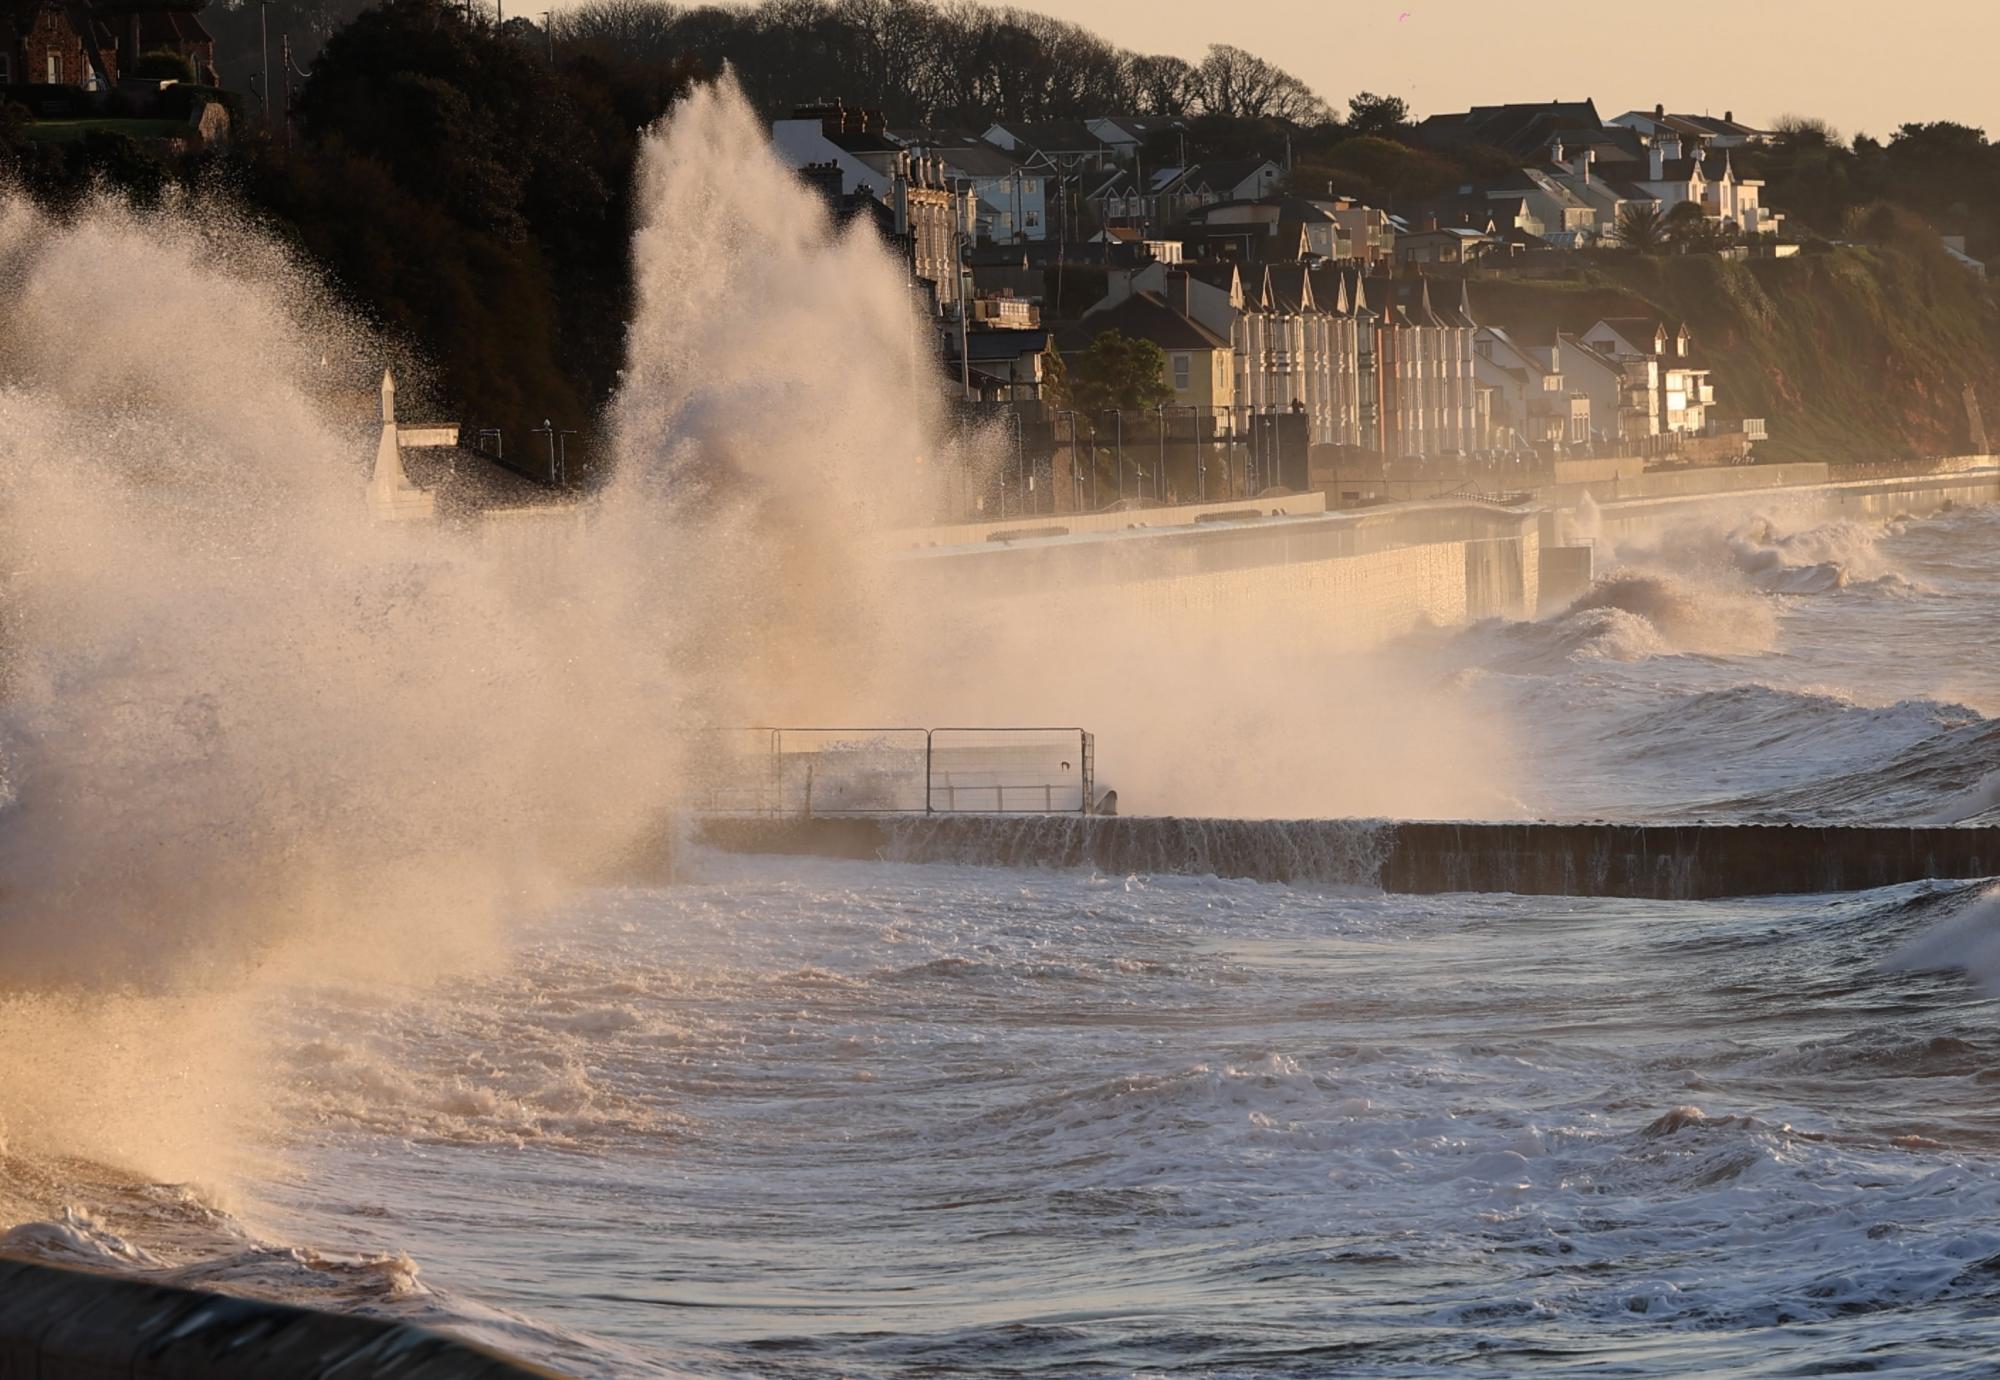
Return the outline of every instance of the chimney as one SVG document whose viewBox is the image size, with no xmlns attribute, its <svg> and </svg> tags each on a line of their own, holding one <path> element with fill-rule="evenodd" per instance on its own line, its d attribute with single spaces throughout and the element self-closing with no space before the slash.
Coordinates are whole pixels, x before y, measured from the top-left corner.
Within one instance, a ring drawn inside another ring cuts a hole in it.
<svg viewBox="0 0 2000 1380">
<path fill-rule="evenodd" d="M 842 200 L 843 188 L 843 177 L 837 161 L 829 160 L 823 163 L 809 163 L 800 171 L 804 180 L 818 192 L 830 206 L 837 208 Z"/>
<path fill-rule="evenodd" d="M 1665 136 L 1664 143 L 1665 152 L 1664 156 L 1668 159 L 1679 160 L 1683 155 L 1683 148 L 1681 138 L 1677 133 Z"/>
<path fill-rule="evenodd" d="M 1559 165 L 1565 161 L 1565 149 L 1562 141 L 1558 135 L 1552 142 L 1548 156 L 1551 163 Z"/>
<path fill-rule="evenodd" d="M 1649 157 L 1649 180 L 1657 182 L 1664 179 L 1664 162 L 1663 153 L 1660 143 L 1656 140 L 1649 145 L 1648 153 Z"/>
<path fill-rule="evenodd" d="M 1425 231 L 1435 231 L 1439 229 L 1439 225 L 1436 215 L 1427 216 L 1424 226 Z"/>
<path fill-rule="evenodd" d="M 1725 111 L 1724 119 L 1726 123 L 1735 124 L 1734 119 L 1733 110 Z"/>
<path fill-rule="evenodd" d="M 1586 148 L 1576 152 L 1572 161 L 1572 174 L 1583 186 L 1590 185 L 1591 171 L 1594 160 L 1594 151 Z"/>
<path fill-rule="evenodd" d="M 1168 274 L 1166 279 L 1168 304 L 1177 312 L 1185 317 L 1191 316 L 1190 303 L 1190 275 L 1184 271 L 1175 271 Z"/>
<path fill-rule="evenodd" d="M 1663 104 L 1656 104 L 1654 115 L 1656 120 L 1664 119 L 1666 112 Z"/>
</svg>

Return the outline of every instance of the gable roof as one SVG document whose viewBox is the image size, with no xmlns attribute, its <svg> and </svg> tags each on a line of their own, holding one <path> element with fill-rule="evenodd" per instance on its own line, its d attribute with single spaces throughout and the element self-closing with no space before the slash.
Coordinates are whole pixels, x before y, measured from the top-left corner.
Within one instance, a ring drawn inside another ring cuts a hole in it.
<svg viewBox="0 0 2000 1380">
<path fill-rule="evenodd" d="M 1478 144 L 1492 146 L 1525 158 L 1548 146 L 1552 137 L 1570 131 L 1595 135 L 1606 128 L 1591 98 L 1578 102 L 1512 103 L 1490 106 L 1475 106 L 1463 113 L 1432 115 L 1416 128 L 1419 139 L 1440 148 Z"/>
<path fill-rule="evenodd" d="M 1428 292 L 1429 282 L 1424 277 L 1394 278 L 1378 276 L 1367 279 L 1367 290 L 1370 303 L 1383 319 L 1392 323 L 1424 327 L 1434 327 L 1442 324 L 1432 311 Z"/>
<path fill-rule="evenodd" d="M 1219 160 L 1198 164 L 1192 174 L 1192 180 L 1204 183 L 1215 190 L 1234 189 L 1267 165 L 1276 170 L 1276 165 L 1272 160 L 1263 158 L 1247 158 L 1245 159 Z"/>
<path fill-rule="evenodd" d="M 1269 263 L 1264 270 L 1264 300 L 1271 309 L 1288 314 L 1296 314 L 1316 310 L 1308 269 L 1303 264 L 1295 263 Z"/>
<path fill-rule="evenodd" d="M 1116 306 L 1089 314 L 1075 327 L 1064 333 L 1065 343 L 1078 342 L 1085 345 L 1107 331 L 1117 330 L 1128 336 L 1149 340 L 1165 349 L 1175 350 L 1226 351 L 1231 348 L 1229 342 L 1198 322 L 1174 309 L 1157 293 L 1142 291 L 1130 296 Z"/>
<path fill-rule="evenodd" d="M 1054 153 L 1099 153 L 1105 148 L 1103 141 L 1081 120 L 1057 120 L 1035 123 L 996 122 L 994 127 L 1004 131 L 1022 145 L 1037 152 Z"/>
<path fill-rule="evenodd" d="M 1355 314 L 1353 287 L 1358 271 L 1344 265 L 1324 265 L 1308 270 L 1315 302 L 1321 311 L 1338 316 L 1350 316 Z"/>
</svg>

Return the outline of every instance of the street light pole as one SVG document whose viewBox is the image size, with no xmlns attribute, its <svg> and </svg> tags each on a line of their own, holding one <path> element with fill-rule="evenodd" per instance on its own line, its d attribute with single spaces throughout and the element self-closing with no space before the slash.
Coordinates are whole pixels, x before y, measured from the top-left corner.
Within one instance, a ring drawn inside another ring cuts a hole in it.
<svg viewBox="0 0 2000 1380">
<path fill-rule="evenodd" d="M 1115 425 L 1115 441 L 1117 462 L 1119 478 L 1119 492 L 1122 499 L 1122 468 L 1124 461 L 1124 456 L 1122 440 L 1122 406 L 1114 411 Z M 1135 498 L 1138 493 L 1135 479 Z"/>
<path fill-rule="evenodd" d="M 1159 476 L 1156 482 L 1156 494 L 1164 499 L 1164 493 L 1159 490 L 1163 484 L 1166 466 L 1166 434 L 1165 413 L 1167 404 L 1163 402 L 1158 405 L 1159 429 L 1159 451 L 1158 464 Z"/>
<path fill-rule="evenodd" d="M 1201 404 L 1196 404 L 1192 406 L 1194 427 L 1194 444 L 1198 486 L 1198 501 L 1205 503 L 1205 484 L 1207 440 L 1203 435 L 1201 420 Z"/>
</svg>

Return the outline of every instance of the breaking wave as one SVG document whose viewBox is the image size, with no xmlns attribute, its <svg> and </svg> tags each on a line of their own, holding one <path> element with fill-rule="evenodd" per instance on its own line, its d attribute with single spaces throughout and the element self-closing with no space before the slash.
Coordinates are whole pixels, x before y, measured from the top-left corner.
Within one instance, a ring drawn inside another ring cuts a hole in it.
<svg viewBox="0 0 2000 1380">
<path fill-rule="evenodd" d="M 1820 594 L 1860 587 L 1901 594 L 1920 592 L 1920 587 L 1891 566 L 1878 549 L 1881 536 L 1902 530 L 1903 522 L 1867 524 L 1844 520 L 1785 533 L 1773 519 L 1759 516 L 1731 531 L 1724 542 L 1736 569 L 1762 589 L 1781 594 Z"/>
</svg>

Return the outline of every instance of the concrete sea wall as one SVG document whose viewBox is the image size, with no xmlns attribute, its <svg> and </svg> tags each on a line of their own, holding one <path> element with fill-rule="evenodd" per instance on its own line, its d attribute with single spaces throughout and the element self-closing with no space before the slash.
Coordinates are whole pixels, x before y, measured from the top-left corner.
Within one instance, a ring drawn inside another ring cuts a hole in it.
<svg viewBox="0 0 2000 1380">
<path fill-rule="evenodd" d="M 358 1316 L 320 1313 L 281 1304 L 230 1297 L 19 1260 L 0 1260 L 0 1380 L 336 1380 L 530 1380 L 559 1374 L 426 1329 Z"/>
<path fill-rule="evenodd" d="M 1425 624 L 1451 625 L 1489 616 L 1532 617 L 1539 603 L 1541 525 L 1536 515 L 1478 503 L 1435 503 L 1339 514 L 1289 513 L 1203 523 L 1075 533 L 908 551 L 898 556 L 902 571 L 946 600 L 975 604 L 996 598 L 1058 603 L 1080 615 L 1169 622 L 1186 615 L 1221 615 L 1274 628 L 1309 626 L 1333 644 L 1369 644 Z"/>
<path fill-rule="evenodd" d="M 904 575 L 959 607 L 1033 599 L 1070 617 L 1167 626 L 1186 616 L 1222 616 L 1267 637 L 1311 627 L 1314 637 L 1333 646 L 1366 647 L 1425 625 L 1452 626 L 1488 617 L 1531 618 L 1561 607 L 1589 587 L 1593 556 L 1584 539 L 1621 541 L 1688 517 L 1724 523 L 1757 511 L 1798 521 L 1869 520 L 2000 501 L 2000 470 L 1993 457 L 1970 456 L 1920 476 L 1846 480 L 1821 463 L 1630 473 L 1630 464 L 1572 465 L 1591 477 L 1542 489 L 1532 511 L 1472 501 L 1411 502 L 1352 512 L 1324 513 L 1317 496 L 1239 504 L 941 528 L 898 536 L 894 555 Z M 1577 510 L 1588 500 L 1597 509 L 1594 529 L 1584 532 Z"/>
<path fill-rule="evenodd" d="M 701 823 L 702 841 L 729 851 L 1021 867 L 1092 868 L 1113 873 L 1210 875 L 1278 882 L 1315 881 L 1411 894 L 1474 892 L 1692 900 L 1736 896 L 1845 892 L 1926 879 L 1969 879 L 2000 875 L 2000 828 L 1486 823 L 960 815 L 924 817 L 712 818 Z"/>
<path fill-rule="evenodd" d="M 1972 506 L 2000 502 L 2000 467 L 1994 467 L 1992 457 L 1964 457 L 1987 465 L 1963 464 L 1937 474 L 1911 477 L 1851 480 L 1812 476 L 1827 469 L 1816 465 L 1753 466 L 1713 472 L 1690 472 L 1679 477 L 1686 482 L 1701 474 L 1757 474 L 1765 469 L 1795 478 L 1804 470 L 1804 480 L 1714 491 L 1692 486 L 1676 491 L 1639 493 L 1599 499 L 1601 533 L 1615 539 L 1682 516 L 1752 510 L 1787 514 L 1795 519 L 1881 521 L 1903 514 L 1923 516 L 1949 505 Z"/>
</svg>

